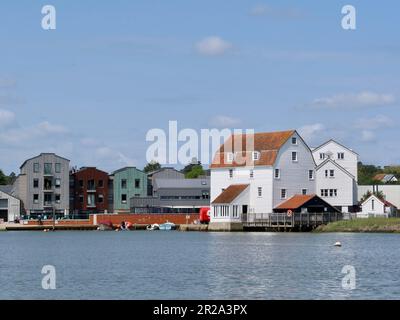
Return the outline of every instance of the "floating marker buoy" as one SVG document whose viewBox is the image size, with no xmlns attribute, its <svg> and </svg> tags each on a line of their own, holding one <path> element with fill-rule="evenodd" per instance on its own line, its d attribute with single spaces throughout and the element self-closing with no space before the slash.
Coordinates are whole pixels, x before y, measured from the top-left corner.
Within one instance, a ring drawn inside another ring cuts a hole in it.
<svg viewBox="0 0 400 320">
<path fill-rule="evenodd" d="M 335 242 L 334 246 L 339 247 L 343 246 L 342 245 L 341 242 L 337 241 L 339 242 Z"/>
</svg>

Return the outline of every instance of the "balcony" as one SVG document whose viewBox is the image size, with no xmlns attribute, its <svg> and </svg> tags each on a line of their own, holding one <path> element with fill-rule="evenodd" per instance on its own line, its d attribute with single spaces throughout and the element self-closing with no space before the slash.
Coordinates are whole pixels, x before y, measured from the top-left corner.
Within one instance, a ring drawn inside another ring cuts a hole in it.
<svg viewBox="0 0 400 320">
<path fill-rule="evenodd" d="M 44 201 L 43 206 L 44 207 L 48 207 L 46 208 L 50 207 L 53 207 L 53 202 L 51 201 Z"/>
</svg>

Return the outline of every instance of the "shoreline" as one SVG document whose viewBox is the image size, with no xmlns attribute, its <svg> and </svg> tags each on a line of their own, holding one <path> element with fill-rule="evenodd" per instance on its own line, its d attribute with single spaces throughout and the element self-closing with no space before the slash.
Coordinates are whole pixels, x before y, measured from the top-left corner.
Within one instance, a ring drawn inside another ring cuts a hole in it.
<svg viewBox="0 0 400 320">
<path fill-rule="evenodd" d="M 348 220 L 343 220 L 335 222 L 330 223 L 326 225 L 322 225 L 313 230 L 314 233 L 329 233 L 336 232 L 359 233 L 400 233 L 400 218 L 360 218 L 356 219 Z"/>
</svg>

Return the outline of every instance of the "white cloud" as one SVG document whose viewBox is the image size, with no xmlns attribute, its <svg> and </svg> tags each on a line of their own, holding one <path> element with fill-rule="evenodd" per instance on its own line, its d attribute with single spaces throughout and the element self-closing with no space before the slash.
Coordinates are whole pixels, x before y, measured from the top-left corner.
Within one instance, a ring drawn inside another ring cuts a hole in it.
<svg viewBox="0 0 400 320">
<path fill-rule="evenodd" d="M 224 40 L 217 36 L 211 36 L 203 39 L 197 43 L 196 44 L 196 48 L 198 52 L 199 53 L 203 55 L 210 56 L 214 56 L 221 55 L 225 53 L 230 49 L 232 48 L 232 44 Z"/>
<path fill-rule="evenodd" d="M 5 127 L 9 125 L 15 121 L 15 114 L 12 112 L 4 109 L 0 109 L 0 130 Z"/>
<path fill-rule="evenodd" d="M 320 123 L 315 123 L 317 124 L 306 125 L 299 128 L 298 131 L 302 138 L 308 142 L 309 141 L 315 141 L 317 136 L 319 137 L 320 134 L 325 130 L 325 126 L 324 125 Z"/>
<path fill-rule="evenodd" d="M 250 15 L 257 16 L 263 16 L 277 18 L 298 18 L 302 16 L 303 16 L 303 14 L 299 9 L 292 7 L 273 7 L 269 5 L 263 4 L 256 4 L 250 11 Z"/>
<path fill-rule="evenodd" d="M 309 106 L 316 108 L 327 109 L 348 108 L 352 108 L 375 107 L 384 106 L 393 104 L 396 100 L 394 94 L 385 94 L 368 91 L 364 91 L 359 93 L 341 94 L 334 95 L 329 97 L 318 98 L 313 101 Z"/>
<path fill-rule="evenodd" d="M 237 126 L 241 124 L 241 120 L 239 119 L 223 115 L 218 115 L 209 120 L 209 125 L 218 128 L 231 128 L 235 126 Z"/>
<path fill-rule="evenodd" d="M 374 130 L 387 127 L 390 127 L 394 125 L 394 123 L 392 119 L 386 116 L 382 115 L 377 115 L 377 116 L 370 118 L 362 118 L 356 121 L 355 123 L 355 127 L 359 129 L 368 130 Z"/>
<path fill-rule="evenodd" d="M 364 142 L 371 142 L 375 141 L 375 139 L 376 137 L 374 132 L 369 130 L 363 130 L 361 133 L 361 140 Z"/>
<path fill-rule="evenodd" d="M 102 158 L 103 162 L 104 160 L 115 163 L 114 164 L 114 165 L 125 166 L 131 166 L 135 165 L 135 161 L 124 154 L 112 148 L 106 146 L 102 146 L 95 149 L 95 152 L 96 156 Z"/>
</svg>

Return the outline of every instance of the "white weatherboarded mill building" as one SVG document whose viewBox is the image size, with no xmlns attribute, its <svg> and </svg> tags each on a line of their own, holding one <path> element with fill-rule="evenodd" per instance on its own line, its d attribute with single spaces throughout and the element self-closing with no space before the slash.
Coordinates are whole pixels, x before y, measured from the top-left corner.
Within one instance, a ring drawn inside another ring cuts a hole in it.
<svg viewBox="0 0 400 320">
<path fill-rule="evenodd" d="M 0 220 L 4 221 L 5 222 L 10 222 L 14 221 L 17 217 L 20 217 L 21 205 L 21 201 L 9 193 L 4 189 L 0 187 Z"/>
<path fill-rule="evenodd" d="M 210 192 L 211 204 L 211 214 L 210 229 L 223 230 L 241 229 L 241 220 L 242 214 L 253 213 L 272 213 L 274 208 L 296 194 L 315 194 L 315 162 L 311 150 L 295 130 L 281 132 L 257 133 L 253 135 L 240 134 L 230 136 L 218 150 L 211 165 L 211 188 Z M 238 151 L 236 145 L 242 146 Z"/>
</svg>

